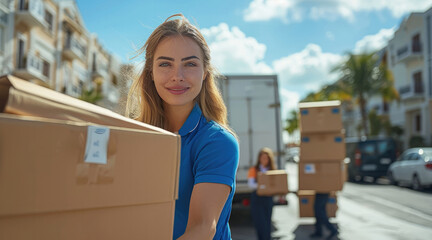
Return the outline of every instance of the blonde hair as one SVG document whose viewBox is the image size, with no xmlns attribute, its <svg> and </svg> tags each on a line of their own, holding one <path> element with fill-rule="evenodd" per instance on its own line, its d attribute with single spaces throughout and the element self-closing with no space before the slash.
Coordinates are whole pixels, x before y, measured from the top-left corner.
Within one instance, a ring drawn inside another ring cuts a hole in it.
<svg viewBox="0 0 432 240">
<path fill-rule="evenodd" d="M 229 127 L 227 119 L 227 110 L 219 90 L 215 82 L 219 75 L 210 62 L 210 50 L 204 38 L 197 28 L 193 25 L 181 14 L 176 14 L 169 17 L 160 25 L 154 30 L 142 48 L 140 49 L 138 54 L 145 52 L 145 63 L 144 68 L 139 77 L 135 78 L 128 95 L 126 110 L 126 115 L 136 120 L 166 129 L 165 117 L 163 107 L 163 101 L 158 94 L 152 78 L 152 70 L 155 51 L 159 43 L 164 39 L 170 36 L 178 35 L 191 38 L 198 44 L 202 51 L 203 57 L 204 69 L 206 77 L 203 81 L 202 88 L 195 101 L 197 101 L 205 118 L 209 121 L 213 120 L 226 129 L 234 135 L 234 133 Z"/>
<path fill-rule="evenodd" d="M 264 166 L 269 168 L 269 170 L 276 170 L 277 168 L 275 163 L 273 151 L 269 148 L 265 147 L 261 149 L 258 155 L 257 162 L 255 166 L 256 170 L 259 171 L 260 161 L 261 156 L 264 154 L 266 154 L 267 155 L 269 159 L 268 166 Z"/>
</svg>

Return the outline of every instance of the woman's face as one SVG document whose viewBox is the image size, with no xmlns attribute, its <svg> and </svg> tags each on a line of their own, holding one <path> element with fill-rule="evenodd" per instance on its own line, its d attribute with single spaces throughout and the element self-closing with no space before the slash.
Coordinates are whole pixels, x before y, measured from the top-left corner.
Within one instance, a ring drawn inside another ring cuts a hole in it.
<svg viewBox="0 0 432 240">
<path fill-rule="evenodd" d="M 201 91 L 203 80 L 205 77 L 205 73 L 202 52 L 198 44 L 191 38 L 177 35 L 175 36 L 170 36 L 162 40 L 158 45 L 155 52 L 152 71 L 154 83 L 159 96 L 163 99 L 165 105 L 172 106 L 193 107 L 193 101 Z"/>
<path fill-rule="evenodd" d="M 266 153 L 262 153 L 260 156 L 260 157 L 259 161 L 261 166 L 266 167 L 269 165 L 269 161 L 270 161 L 269 157 Z"/>
</svg>

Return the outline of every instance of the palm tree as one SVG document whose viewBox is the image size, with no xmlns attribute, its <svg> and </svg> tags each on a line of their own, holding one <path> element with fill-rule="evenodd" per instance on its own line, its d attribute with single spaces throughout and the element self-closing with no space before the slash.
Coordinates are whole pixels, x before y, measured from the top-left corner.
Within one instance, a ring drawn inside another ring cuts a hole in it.
<svg viewBox="0 0 432 240">
<path fill-rule="evenodd" d="M 294 133 L 299 127 L 298 120 L 299 122 L 298 116 L 298 112 L 295 110 L 291 110 L 289 114 L 289 118 L 287 120 L 286 118 L 287 125 L 284 130 L 288 132 L 290 135 Z"/>
<path fill-rule="evenodd" d="M 345 93 L 352 96 L 359 104 L 361 114 L 363 131 L 366 136 L 369 136 L 368 120 L 368 116 L 366 108 L 368 98 L 374 95 L 381 95 L 385 101 L 390 101 L 398 98 L 398 94 L 394 87 L 394 80 L 390 71 L 386 68 L 385 64 L 382 63 L 378 65 L 379 56 L 375 53 L 367 53 L 356 55 L 349 52 L 348 59 L 343 64 L 334 68 L 333 71 L 338 71 L 341 73 L 341 77 L 339 81 L 339 88 Z"/>
</svg>

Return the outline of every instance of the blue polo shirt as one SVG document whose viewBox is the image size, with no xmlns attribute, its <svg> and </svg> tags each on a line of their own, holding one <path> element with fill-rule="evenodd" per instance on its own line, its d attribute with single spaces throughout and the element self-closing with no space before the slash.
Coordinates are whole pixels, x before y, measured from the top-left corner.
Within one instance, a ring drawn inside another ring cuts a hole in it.
<svg viewBox="0 0 432 240">
<path fill-rule="evenodd" d="M 202 183 L 216 183 L 225 184 L 231 187 L 231 191 L 221 213 L 216 228 L 216 233 L 213 239 L 220 240 L 224 240 L 231 239 L 231 234 L 228 222 L 231 213 L 232 201 L 235 190 L 235 175 L 237 170 L 239 158 L 239 151 L 238 142 L 234 136 L 214 121 L 207 121 L 203 115 L 198 104 L 196 104 L 185 122 L 179 131 L 181 138 L 181 157 L 179 183 L 179 195 L 176 201 L 173 240 L 184 234 L 188 220 L 189 207 L 192 191 L 195 184 Z"/>
</svg>

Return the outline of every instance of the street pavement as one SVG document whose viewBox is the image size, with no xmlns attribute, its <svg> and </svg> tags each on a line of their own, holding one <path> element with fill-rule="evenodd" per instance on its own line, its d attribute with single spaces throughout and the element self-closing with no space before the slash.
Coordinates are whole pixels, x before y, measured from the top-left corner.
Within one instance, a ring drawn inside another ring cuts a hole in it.
<svg viewBox="0 0 432 240">
<path fill-rule="evenodd" d="M 338 211 L 335 218 L 329 219 L 339 229 L 340 235 L 332 239 L 357 240 L 421 240 L 432 239 L 432 190 L 417 192 L 407 188 L 388 185 L 384 183 L 359 184 L 346 182 L 343 190 L 338 195 Z M 298 199 L 296 194 L 297 188 L 297 164 L 287 164 L 287 169 L 289 176 L 289 186 L 292 193 L 287 194 L 288 206 L 274 206 L 272 221 L 274 229 L 272 233 L 273 239 L 282 240 L 295 240 L 310 239 L 309 235 L 314 231 L 314 218 L 299 218 Z M 257 240 L 248 209 L 233 209 L 232 216 L 230 222 L 233 240 Z M 324 232 L 325 237 L 329 232 Z"/>
</svg>

